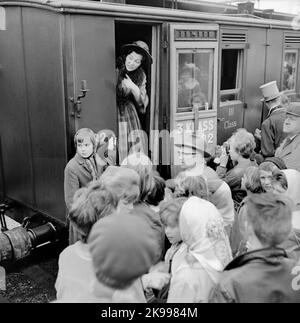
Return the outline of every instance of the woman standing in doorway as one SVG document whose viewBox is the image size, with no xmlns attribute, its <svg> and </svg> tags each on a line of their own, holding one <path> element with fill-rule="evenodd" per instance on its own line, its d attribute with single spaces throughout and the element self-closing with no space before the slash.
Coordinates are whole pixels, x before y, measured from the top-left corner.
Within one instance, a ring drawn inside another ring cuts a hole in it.
<svg viewBox="0 0 300 323">
<path fill-rule="evenodd" d="M 142 66 L 152 64 L 153 61 L 149 51 L 148 45 L 144 42 L 139 40 L 131 44 L 127 44 L 122 47 L 121 52 L 122 56 L 118 59 L 117 66 L 118 70 L 117 91 L 118 120 L 119 124 L 119 164 L 130 153 L 137 151 L 143 151 L 147 156 L 148 152 L 147 138 L 142 130 L 142 129 L 138 113 L 144 114 L 149 103 L 149 99 L 146 90 L 146 75 Z"/>
</svg>

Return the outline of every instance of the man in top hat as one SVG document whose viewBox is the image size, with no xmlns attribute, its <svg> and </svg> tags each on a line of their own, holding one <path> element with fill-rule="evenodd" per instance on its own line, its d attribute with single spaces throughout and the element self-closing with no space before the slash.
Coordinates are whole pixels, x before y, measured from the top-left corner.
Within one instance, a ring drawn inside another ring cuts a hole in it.
<svg viewBox="0 0 300 323">
<path fill-rule="evenodd" d="M 300 102 L 293 102 L 288 106 L 286 113 L 286 118 L 284 122 L 283 129 L 284 133 L 286 134 L 286 138 L 277 150 L 275 156 L 281 158 L 285 163 L 288 169 L 295 169 L 300 171 Z"/>
<path fill-rule="evenodd" d="M 261 86 L 260 88 L 264 97 L 261 101 L 265 102 L 268 109 L 269 110 L 267 118 L 262 124 L 261 129 L 261 152 L 264 158 L 274 156 L 276 150 L 284 139 L 285 135 L 283 131 L 283 125 L 285 118 L 285 108 L 282 106 L 281 101 L 282 92 L 279 92 L 276 82 L 277 81 L 273 81 L 268 83 Z M 258 132 L 256 130 L 256 135 Z"/>
</svg>

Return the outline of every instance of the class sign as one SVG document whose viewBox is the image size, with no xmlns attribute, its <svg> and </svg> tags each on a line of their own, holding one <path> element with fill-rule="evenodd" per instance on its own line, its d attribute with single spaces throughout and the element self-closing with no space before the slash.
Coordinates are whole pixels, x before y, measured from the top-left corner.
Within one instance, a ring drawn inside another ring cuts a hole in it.
<svg viewBox="0 0 300 323">
<path fill-rule="evenodd" d="M 208 150 L 209 150 L 215 147 L 216 143 L 216 120 L 215 116 L 210 118 L 202 118 L 204 119 L 199 118 L 198 121 L 198 128 L 197 126 L 196 130 L 194 126 L 195 124 L 194 120 L 186 120 L 178 122 L 177 123 L 177 129 L 180 131 L 198 131 L 202 136 L 205 140 L 208 146 Z"/>
</svg>

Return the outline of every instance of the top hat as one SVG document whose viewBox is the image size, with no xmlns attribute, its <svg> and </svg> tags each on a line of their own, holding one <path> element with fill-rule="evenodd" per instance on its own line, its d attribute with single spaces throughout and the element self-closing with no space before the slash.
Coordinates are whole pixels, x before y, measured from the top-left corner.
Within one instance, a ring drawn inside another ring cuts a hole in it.
<svg viewBox="0 0 300 323">
<path fill-rule="evenodd" d="M 279 97 L 283 92 L 279 92 L 276 81 L 273 81 L 260 86 L 260 88 L 264 97 L 264 98 L 260 100 L 267 102 L 273 100 Z"/>
<path fill-rule="evenodd" d="M 153 59 L 149 52 L 149 48 L 147 44 L 143 41 L 140 40 L 136 41 L 131 44 L 127 44 L 122 46 L 121 51 L 122 55 L 125 54 L 129 53 L 130 51 L 134 51 L 142 55 L 148 63 L 152 64 L 153 63 Z"/>
</svg>

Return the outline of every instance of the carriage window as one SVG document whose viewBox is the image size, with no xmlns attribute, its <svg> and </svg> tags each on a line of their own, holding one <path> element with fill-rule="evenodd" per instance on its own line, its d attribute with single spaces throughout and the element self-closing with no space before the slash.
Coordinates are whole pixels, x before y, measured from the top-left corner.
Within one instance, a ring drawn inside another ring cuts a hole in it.
<svg viewBox="0 0 300 323">
<path fill-rule="evenodd" d="M 287 90 L 295 90 L 296 86 L 297 65 L 298 55 L 298 50 L 289 50 L 285 52 L 283 66 L 282 86 L 282 90 L 286 91 Z"/>
<path fill-rule="evenodd" d="M 236 100 L 240 100 L 241 95 L 242 83 L 243 61 L 243 50 L 239 49 L 223 49 L 222 52 L 221 75 L 221 102 L 231 101 Z"/>
<path fill-rule="evenodd" d="M 184 112 L 193 111 L 194 109 L 203 110 L 207 110 L 212 109 L 212 100 L 213 78 L 213 50 L 179 50 L 177 58 L 177 63 L 178 69 L 177 73 L 178 77 L 177 82 L 177 112 Z"/>
</svg>

